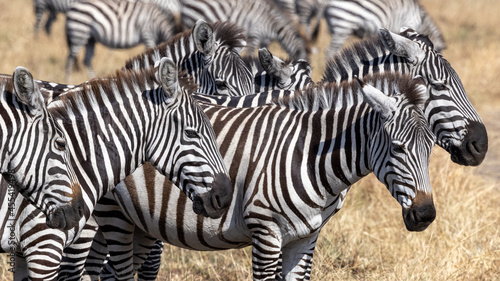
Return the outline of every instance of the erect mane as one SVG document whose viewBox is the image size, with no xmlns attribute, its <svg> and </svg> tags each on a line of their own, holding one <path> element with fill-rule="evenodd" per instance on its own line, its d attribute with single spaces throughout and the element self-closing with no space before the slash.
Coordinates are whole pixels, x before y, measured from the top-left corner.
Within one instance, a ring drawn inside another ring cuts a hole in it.
<svg viewBox="0 0 500 281">
<path fill-rule="evenodd" d="M 192 35 L 194 28 L 177 34 L 167 41 L 162 43 L 155 47 L 148 49 L 142 53 L 128 60 L 125 65 L 125 68 L 130 69 L 133 67 L 135 61 L 142 65 L 146 65 L 144 60 L 149 60 L 157 54 L 163 55 L 166 49 L 173 50 L 181 41 L 183 46 L 195 46 L 191 35 Z M 246 37 L 242 29 L 233 23 L 227 22 L 217 22 L 213 23 L 209 23 L 213 30 L 215 39 L 216 41 L 230 49 L 241 48 L 245 47 Z M 183 58 L 178 58 L 172 57 L 173 61 L 178 61 Z M 170 55 L 175 56 L 175 53 Z M 192 50 L 194 53 L 195 49 Z"/>
<path fill-rule="evenodd" d="M 124 99 L 128 98 L 128 92 L 123 89 L 138 89 L 142 93 L 146 91 L 156 89 L 160 87 L 161 83 L 156 77 L 157 67 L 150 67 L 140 71 L 132 70 L 117 70 L 114 75 L 111 75 L 100 78 L 96 78 L 83 83 L 73 90 L 70 90 L 63 94 L 58 96 L 53 102 L 58 105 L 54 108 L 56 115 L 60 115 L 61 118 L 64 118 L 66 110 L 61 111 L 63 108 L 78 111 L 81 106 L 88 106 L 93 107 L 97 104 L 102 105 L 103 97 L 111 103 L 121 96 Z M 184 72 L 178 73 L 179 84 L 182 92 L 192 93 L 196 91 L 198 87 L 190 78 L 184 76 Z"/>
<path fill-rule="evenodd" d="M 365 39 L 356 42 L 349 46 L 343 48 L 327 61 L 325 70 L 323 80 L 332 82 L 337 80 L 339 76 L 341 80 L 345 80 L 351 77 L 352 70 L 359 69 L 360 65 L 366 64 L 375 57 L 380 57 L 389 52 L 380 40 L 378 36 L 369 36 Z"/>
<path fill-rule="evenodd" d="M 358 94 L 359 87 L 356 81 L 348 82 L 344 81 L 339 84 L 334 82 L 328 83 L 318 83 L 302 91 L 296 91 L 294 95 L 288 96 L 284 98 L 274 100 L 273 103 L 282 106 L 298 110 L 307 110 L 311 111 L 328 110 L 337 107 L 341 107 L 345 105 L 357 103 L 362 100 L 362 96 Z M 414 79 L 407 74 L 393 73 L 378 73 L 364 77 L 362 81 L 379 89 L 387 95 L 390 96 L 404 95 L 410 104 L 417 106 L 421 106 L 425 101 L 425 97 L 422 92 L 423 88 L 420 79 Z"/>
</svg>

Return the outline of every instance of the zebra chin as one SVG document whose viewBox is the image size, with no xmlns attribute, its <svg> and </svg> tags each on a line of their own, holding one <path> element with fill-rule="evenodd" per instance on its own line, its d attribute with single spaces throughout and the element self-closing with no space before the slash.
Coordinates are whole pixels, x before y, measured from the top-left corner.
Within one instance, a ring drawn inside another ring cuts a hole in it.
<svg viewBox="0 0 500 281">
<path fill-rule="evenodd" d="M 193 202 L 193 210 L 196 214 L 200 215 L 214 219 L 219 218 L 227 212 L 231 203 L 233 194 L 233 188 L 230 180 L 228 176 L 224 173 L 220 173 L 215 176 L 212 186 L 211 190 L 203 194 L 195 196 Z"/>
<path fill-rule="evenodd" d="M 69 206 L 65 206 L 58 208 L 51 214 L 46 218 L 46 223 L 48 227 L 58 229 L 64 230 L 68 230 L 78 225 L 79 221 L 83 216 L 83 207 L 81 202 L 78 201 L 73 204 Z"/>
<path fill-rule="evenodd" d="M 412 206 L 408 208 L 403 208 L 403 217 L 405 225 L 408 231 L 422 231 L 426 229 L 434 220 L 436 216 L 436 211 L 433 202 L 432 195 L 430 195 L 420 192 L 413 200 Z"/>
<path fill-rule="evenodd" d="M 470 166 L 477 166 L 481 164 L 485 157 L 488 149 L 488 141 L 487 132 L 485 127 L 482 123 L 475 121 L 470 121 L 467 127 L 467 133 L 462 142 L 460 146 L 452 146 L 448 149 L 451 156 L 451 160 L 456 163 L 461 165 Z"/>
</svg>

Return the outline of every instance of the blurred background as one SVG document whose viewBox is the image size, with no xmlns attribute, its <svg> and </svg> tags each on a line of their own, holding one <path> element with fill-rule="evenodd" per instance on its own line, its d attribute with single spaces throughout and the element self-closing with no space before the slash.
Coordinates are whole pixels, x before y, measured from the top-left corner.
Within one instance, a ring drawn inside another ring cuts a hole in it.
<svg viewBox="0 0 500 281">
<path fill-rule="evenodd" d="M 500 122 L 500 8 L 500 0 L 420 0 L 441 30 L 447 43 L 447 49 L 442 53 L 459 75 L 471 101 L 486 124 L 489 140 L 489 150 L 485 160 L 479 167 L 464 167 L 452 163 L 444 150 L 436 146 L 433 150 L 430 166 L 430 173 L 437 215 L 435 222 L 424 232 L 414 233 L 407 232 L 401 216 L 401 207 L 392 198 L 384 186 L 371 175 L 354 185 L 347 197 L 345 206 L 323 229 L 316 248 L 311 279 L 319 280 L 500 280 Z M 0 73 L 11 74 L 18 65 L 29 69 L 36 79 L 77 84 L 89 79 L 82 63 L 83 50 L 79 55 L 81 70 L 73 72 L 69 81 L 64 80 L 65 59 L 68 53 L 64 30 L 65 15 L 59 15 L 50 37 L 41 31 L 36 39 L 33 30 L 35 18 L 32 0 L 1 1 L 0 2 Z M 158 280 L 251 280 L 251 248 L 217 252 L 197 252 L 165 246 L 162 265 Z M 93 64 L 96 75 L 106 75 L 123 66 L 127 59 L 143 51 L 145 46 L 124 50 L 109 49 L 97 43 Z M 324 52 L 330 40 L 324 21 L 321 26 L 319 40 L 315 45 L 317 52 L 311 56 L 310 62 L 313 67 L 313 81 L 321 80 L 325 62 Z M 0 255 L 0 280 L 11 280 L 5 255 Z M 276 56 L 287 57 L 276 43 L 269 48 Z"/>
</svg>

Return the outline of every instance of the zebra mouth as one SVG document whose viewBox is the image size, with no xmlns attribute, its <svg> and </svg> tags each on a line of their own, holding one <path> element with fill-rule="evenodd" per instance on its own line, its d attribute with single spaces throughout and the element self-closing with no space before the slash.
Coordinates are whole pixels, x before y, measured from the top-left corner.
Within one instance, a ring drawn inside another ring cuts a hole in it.
<svg viewBox="0 0 500 281">
<path fill-rule="evenodd" d="M 193 210 L 196 214 L 215 219 L 223 216 L 229 208 L 231 203 L 233 194 L 233 190 L 231 182 L 229 178 L 224 173 L 218 173 L 215 177 L 211 190 L 201 195 L 196 196 L 193 200 Z"/>
<path fill-rule="evenodd" d="M 56 229 L 64 230 L 68 230 L 78 225 L 79 221 L 83 216 L 83 209 L 80 202 L 76 202 L 71 206 L 66 206 L 58 208 L 47 216 L 46 223 L 48 227 Z"/>
<path fill-rule="evenodd" d="M 408 231 L 422 231 L 426 229 L 434 220 L 436 216 L 436 211 L 431 197 L 426 197 L 420 202 L 413 202 L 412 206 L 408 208 L 403 208 L 403 217 L 405 225 Z"/>
</svg>

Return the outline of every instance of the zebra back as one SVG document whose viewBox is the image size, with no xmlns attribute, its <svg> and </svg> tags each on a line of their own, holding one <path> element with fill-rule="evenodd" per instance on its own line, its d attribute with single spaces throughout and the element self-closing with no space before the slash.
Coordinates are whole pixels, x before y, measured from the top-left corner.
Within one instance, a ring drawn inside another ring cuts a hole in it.
<svg viewBox="0 0 500 281">
<path fill-rule="evenodd" d="M 181 10 L 181 21 L 187 27 L 191 27 L 199 19 L 203 19 L 208 22 L 223 21 L 229 21 L 234 23 L 243 28 L 248 41 L 246 52 L 253 54 L 260 46 L 267 46 L 273 41 L 277 41 L 289 55 L 292 59 L 308 59 L 310 52 L 310 44 L 309 40 L 300 27 L 294 23 L 287 13 L 283 13 L 272 1 L 262 0 L 251 1 L 235 0 L 204 0 L 200 1 L 196 0 L 183 0 Z"/>
<path fill-rule="evenodd" d="M 328 63 L 323 77 L 323 81 L 336 82 L 353 79 L 354 74 L 360 77 L 370 74 L 392 72 L 409 73 L 415 77 L 420 76 L 424 80 L 429 96 L 424 112 L 437 139 L 437 144 L 449 152 L 453 161 L 463 165 L 479 165 L 483 160 L 488 149 L 488 141 L 486 129 L 478 113 L 470 102 L 460 79 L 458 75 L 451 65 L 441 54 L 436 51 L 428 37 L 422 35 L 411 29 L 405 29 L 400 35 L 384 30 L 380 30 L 378 37 L 372 37 L 356 43 L 333 56 Z"/>
</svg>

